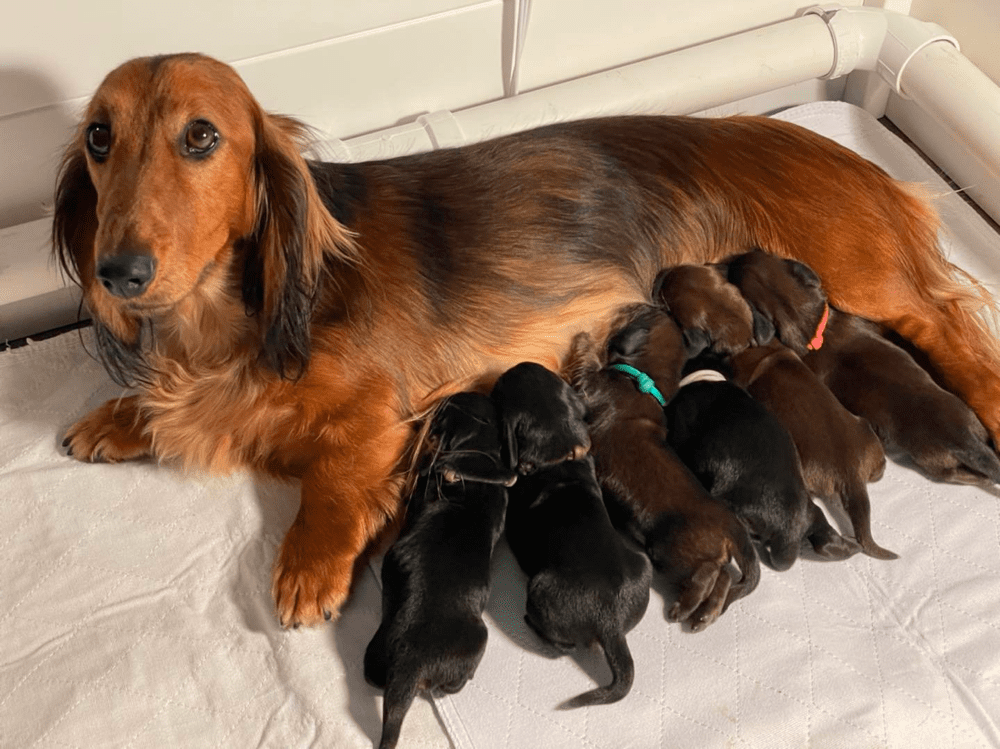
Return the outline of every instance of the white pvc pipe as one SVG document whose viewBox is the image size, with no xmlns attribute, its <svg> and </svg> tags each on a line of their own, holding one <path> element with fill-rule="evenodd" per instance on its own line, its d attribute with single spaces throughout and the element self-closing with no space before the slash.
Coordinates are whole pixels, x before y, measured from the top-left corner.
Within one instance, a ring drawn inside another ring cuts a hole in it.
<svg viewBox="0 0 1000 749">
<path fill-rule="evenodd" d="M 1000 88 L 955 48 L 948 45 L 933 45 L 923 49 L 911 59 L 901 82 L 903 96 L 911 99 L 960 143 L 966 150 L 983 164 L 994 179 L 1000 180 Z"/>
<path fill-rule="evenodd" d="M 332 139 L 326 152 L 355 161 L 384 158 L 477 142 L 551 123 L 608 115 L 636 113 L 687 114 L 824 76 L 835 63 L 829 30 L 820 16 L 808 15 L 605 71 L 454 112 L 435 112 L 408 123 L 343 141 Z"/>
<path fill-rule="evenodd" d="M 819 17 L 805 16 L 628 65 L 453 113 L 467 142 L 475 142 L 559 121 L 628 113 L 686 114 L 822 76 L 834 64 L 829 33 Z"/>
</svg>

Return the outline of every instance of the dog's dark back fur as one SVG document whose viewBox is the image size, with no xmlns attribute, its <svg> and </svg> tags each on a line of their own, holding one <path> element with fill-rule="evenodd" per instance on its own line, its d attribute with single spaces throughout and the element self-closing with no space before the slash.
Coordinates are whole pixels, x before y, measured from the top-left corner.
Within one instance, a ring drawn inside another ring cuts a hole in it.
<svg viewBox="0 0 1000 749">
<path fill-rule="evenodd" d="M 567 708 L 620 701 L 631 689 L 635 667 L 624 635 L 640 621 L 648 605 L 652 566 L 644 554 L 630 547 L 611 524 L 594 471 L 592 457 L 550 465 L 522 478 L 511 488 L 506 527 L 507 537 L 515 557 L 529 578 L 526 621 L 543 639 L 565 652 L 574 647 L 601 643 L 612 675 L 612 683 L 582 694 L 562 705 Z"/>
<path fill-rule="evenodd" d="M 590 440 L 584 419 L 585 407 L 577 394 L 563 379 L 540 364 L 526 361 L 505 372 L 496 382 L 491 395 L 500 413 L 507 465 L 523 474 L 566 460 L 580 460 L 586 455 L 590 447 Z"/>
<path fill-rule="evenodd" d="M 732 381 L 720 382 L 695 382 L 682 388 L 666 407 L 668 443 L 712 495 L 728 505 L 746 525 L 760 545 L 761 560 L 778 571 L 788 569 L 799 557 L 801 541 L 809 535 L 813 521 L 812 503 L 805 488 L 795 447 L 788 433 L 766 409 Z M 697 368 L 707 368 L 706 356 L 696 360 Z"/>
<path fill-rule="evenodd" d="M 385 556 L 382 568 L 383 602 L 382 623 L 366 649 L 364 664 L 366 679 L 385 689 L 381 749 L 395 747 L 405 715 L 419 689 L 454 694 L 471 678 L 486 646 L 487 630 L 481 616 L 488 598 L 490 561 L 494 546 L 502 531 L 507 503 L 507 486 L 515 475 L 501 464 L 499 426 L 491 400 L 485 395 L 461 392 L 445 401 L 435 417 L 432 432 L 439 443 L 431 465 L 421 475 L 410 498 L 401 535 Z"/>
<path fill-rule="evenodd" d="M 651 396 L 638 391 L 628 375 L 601 366 L 594 343 L 586 333 L 576 337 L 571 358 L 574 385 L 581 391 L 587 408 L 597 474 L 613 521 L 643 543 L 654 566 L 681 586 L 679 598 L 668 610 L 669 619 L 689 622 L 694 631 L 704 629 L 718 618 L 732 602 L 753 592 L 759 581 L 759 561 L 744 526 L 722 503 L 712 497 L 666 445 L 666 428 L 662 409 Z M 725 566 L 732 560 L 739 566 L 741 578 L 733 584 Z M 682 345 L 678 332 L 676 345 Z"/>
<path fill-rule="evenodd" d="M 940 387 L 909 353 L 885 338 L 875 324 L 831 307 L 823 345 L 816 351 L 805 350 L 822 314 L 826 296 L 816 275 L 806 265 L 758 251 L 735 258 L 729 262 L 730 274 L 744 289 L 749 299 L 774 321 L 780 340 L 795 350 L 849 411 L 867 419 L 890 453 L 905 455 L 934 480 L 973 484 L 1000 483 L 1000 462 L 991 446 L 985 427 L 961 399 Z"/>
</svg>

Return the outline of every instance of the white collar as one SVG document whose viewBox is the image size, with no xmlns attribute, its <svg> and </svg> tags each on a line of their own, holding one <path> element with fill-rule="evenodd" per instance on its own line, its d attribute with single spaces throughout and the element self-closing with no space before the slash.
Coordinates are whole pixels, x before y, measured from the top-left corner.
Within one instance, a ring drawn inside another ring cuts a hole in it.
<svg viewBox="0 0 1000 749">
<path fill-rule="evenodd" d="M 726 378 L 721 372 L 711 369 L 701 369 L 693 372 L 684 377 L 678 384 L 678 388 L 697 382 L 725 382 Z"/>
</svg>

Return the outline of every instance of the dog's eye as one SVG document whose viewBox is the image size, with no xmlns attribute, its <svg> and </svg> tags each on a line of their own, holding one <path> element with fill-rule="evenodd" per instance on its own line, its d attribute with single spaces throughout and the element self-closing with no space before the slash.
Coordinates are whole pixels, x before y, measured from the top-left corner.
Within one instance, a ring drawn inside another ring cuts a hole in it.
<svg viewBox="0 0 1000 749">
<path fill-rule="evenodd" d="M 93 158 L 100 163 L 109 153 L 112 139 L 110 127 L 102 124 L 94 123 L 87 128 L 86 135 L 86 140 L 87 148 Z"/>
<path fill-rule="evenodd" d="M 195 120 L 188 125 L 185 132 L 183 142 L 185 151 L 190 155 L 201 156 L 206 154 L 215 148 L 219 141 L 219 134 L 210 122 L 203 120 Z"/>
</svg>

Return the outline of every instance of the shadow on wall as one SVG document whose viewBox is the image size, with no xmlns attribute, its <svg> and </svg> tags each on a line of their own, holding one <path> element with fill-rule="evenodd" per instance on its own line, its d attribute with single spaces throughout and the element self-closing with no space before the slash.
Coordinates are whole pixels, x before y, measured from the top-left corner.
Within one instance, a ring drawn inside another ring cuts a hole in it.
<svg viewBox="0 0 1000 749">
<path fill-rule="evenodd" d="M 56 173 L 63 151 L 75 128 L 78 114 L 86 99 L 69 99 L 54 81 L 34 70 L 14 67 L 0 67 L 0 180 L 0 229 L 44 217 L 52 199 Z M 40 102 L 51 102 L 41 106 L 10 112 L 3 103 Z"/>
</svg>

